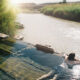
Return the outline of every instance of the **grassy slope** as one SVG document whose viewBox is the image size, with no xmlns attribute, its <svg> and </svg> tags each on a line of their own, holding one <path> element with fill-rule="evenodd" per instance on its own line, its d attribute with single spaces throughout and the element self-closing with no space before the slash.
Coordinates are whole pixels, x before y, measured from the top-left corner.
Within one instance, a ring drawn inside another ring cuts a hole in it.
<svg viewBox="0 0 80 80">
<path fill-rule="evenodd" d="M 65 19 L 67 19 L 75 21 L 80 21 L 80 3 L 74 3 L 76 4 L 70 3 L 68 4 L 58 4 L 50 5 L 46 6 L 41 9 L 41 12 L 47 15 L 53 16 Z"/>
</svg>

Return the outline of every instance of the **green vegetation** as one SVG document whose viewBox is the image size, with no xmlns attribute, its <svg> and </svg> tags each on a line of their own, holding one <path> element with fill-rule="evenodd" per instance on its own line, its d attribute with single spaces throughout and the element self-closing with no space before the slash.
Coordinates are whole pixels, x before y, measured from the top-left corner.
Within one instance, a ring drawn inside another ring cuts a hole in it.
<svg viewBox="0 0 80 80">
<path fill-rule="evenodd" d="M 18 22 L 16 22 L 16 28 L 19 29 L 23 29 L 24 27 L 24 25 Z"/>
<path fill-rule="evenodd" d="M 46 6 L 41 9 L 41 12 L 47 15 L 48 15 L 61 18 L 75 21 L 80 21 L 80 4 L 78 3 L 70 3 L 66 4 L 55 4 Z"/>
<path fill-rule="evenodd" d="M 15 31 L 16 28 L 15 27 L 16 12 L 16 9 L 10 4 L 10 0 L 0 0 L 0 33 L 4 33 L 10 35 L 12 37 L 14 35 Z"/>
<path fill-rule="evenodd" d="M 11 50 L 13 47 L 13 45 L 15 42 L 16 41 L 10 38 L 9 38 L 7 39 L 3 40 L 5 39 L 1 40 L 0 41 L 0 54 L 1 56 L 5 56 L 11 54 Z"/>
<path fill-rule="evenodd" d="M 15 35 L 15 32 L 16 32 L 16 24 L 18 24 L 16 23 L 16 15 L 19 12 L 16 10 L 17 8 L 16 6 L 14 6 L 11 4 L 10 0 L 0 0 L 0 33 L 3 33 L 9 35 L 11 38 L 7 38 L 7 39 L 2 39 L 0 38 L 0 56 L 5 56 L 11 54 L 11 51 L 13 47 L 12 47 L 15 41 L 14 40 L 12 37 Z M 0 62 L 2 58 L 0 59 Z M 11 38 L 12 38 L 12 39 Z"/>
</svg>

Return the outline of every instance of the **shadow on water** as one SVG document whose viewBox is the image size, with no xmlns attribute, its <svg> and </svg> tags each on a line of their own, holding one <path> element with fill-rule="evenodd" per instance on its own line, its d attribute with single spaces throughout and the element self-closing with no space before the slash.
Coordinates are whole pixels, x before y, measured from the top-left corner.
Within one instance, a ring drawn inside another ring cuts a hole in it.
<svg viewBox="0 0 80 80">
<path fill-rule="evenodd" d="M 72 74 L 71 74 L 70 70 L 64 68 L 59 65 L 63 63 L 63 59 L 59 56 L 58 56 L 55 54 L 51 54 L 45 53 L 41 51 L 39 51 L 32 45 L 28 43 L 24 43 L 20 41 L 18 41 L 12 45 L 12 51 L 11 51 L 12 53 L 8 56 L 4 56 L 3 59 L 0 64 L 0 78 L 1 80 L 5 79 L 10 80 L 35 80 L 42 76 L 43 75 L 49 73 L 51 71 L 55 72 L 53 73 L 55 74 L 51 73 L 53 74 L 51 75 L 45 79 L 43 80 L 48 80 L 54 77 L 56 73 L 58 76 L 56 80 L 71 80 L 71 78 Z"/>
<path fill-rule="evenodd" d="M 13 42 L 12 40 L 11 42 L 9 38 L 7 39 L 3 40 L 5 39 L 0 39 L 0 80 L 4 80 L 5 79 L 10 80 L 14 80 L 16 79 L 7 73 L 9 72 L 7 72 L 2 68 L 6 67 L 7 63 L 3 63 L 10 57 L 11 53 L 10 52 L 12 51 L 10 51 L 15 41 Z M 8 39 L 9 39 L 9 40 L 8 41 Z"/>
<path fill-rule="evenodd" d="M 25 79 L 30 80 L 34 80 L 47 73 L 51 70 L 53 69 L 53 67 L 58 65 L 62 63 L 62 59 L 59 57 L 55 55 L 47 54 L 46 54 L 43 52 L 39 51 L 32 45 L 28 43 L 24 43 L 20 41 L 17 42 L 12 45 L 8 45 L 11 46 L 12 52 L 11 50 L 11 54 L 6 56 L 6 54 L 4 57 L 4 55 L 0 57 L 1 58 L 3 59 L 1 60 L 0 61 L 1 61 L 0 64 L 0 71 L 1 77 L 0 77 L 1 79 L 14 80 L 12 79 L 21 80 L 27 80 Z M 54 61 L 57 61 L 57 63 L 54 63 Z M 5 44 L 8 44 L 6 41 Z M 58 59 L 59 61 L 56 60 Z M 6 51 L 5 53 L 7 53 Z"/>
<path fill-rule="evenodd" d="M 54 55 L 50 54 L 40 51 L 38 51 L 33 45 L 26 43 L 22 43 L 22 44 L 18 42 L 19 43 L 17 43 L 14 45 L 15 49 L 13 51 L 15 55 L 13 56 L 16 56 L 20 58 L 24 58 L 27 57 L 34 61 L 35 62 L 43 66 L 46 66 L 52 68 L 52 69 L 56 66 L 60 65 L 63 61 L 63 59 L 61 57 L 54 54 L 52 54 Z M 19 52 L 17 54 L 14 52 Z"/>
</svg>

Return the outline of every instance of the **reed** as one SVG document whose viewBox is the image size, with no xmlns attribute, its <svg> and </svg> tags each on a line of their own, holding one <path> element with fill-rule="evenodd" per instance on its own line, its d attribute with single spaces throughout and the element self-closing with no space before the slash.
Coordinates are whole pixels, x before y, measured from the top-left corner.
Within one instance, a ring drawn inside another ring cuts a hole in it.
<svg viewBox="0 0 80 80">
<path fill-rule="evenodd" d="M 80 21 L 80 3 L 68 3 L 66 4 L 55 4 L 46 6 L 41 9 L 41 12 L 47 15 L 53 16 L 65 19 L 76 21 Z"/>
</svg>

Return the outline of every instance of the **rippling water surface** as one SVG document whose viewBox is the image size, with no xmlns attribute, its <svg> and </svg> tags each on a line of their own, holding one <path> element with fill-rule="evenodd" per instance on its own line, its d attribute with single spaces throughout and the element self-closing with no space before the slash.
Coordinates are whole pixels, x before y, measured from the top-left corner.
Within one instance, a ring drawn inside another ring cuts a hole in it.
<svg viewBox="0 0 80 80">
<path fill-rule="evenodd" d="M 74 52 L 79 54 L 80 52 L 80 23 L 75 22 L 71 21 L 64 20 L 55 18 L 54 17 L 46 16 L 42 14 L 19 14 L 18 19 L 18 21 L 22 23 L 24 26 L 24 30 L 20 31 L 20 33 L 24 36 L 24 40 L 25 42 L 29 42 L 33 44 L 37 44 L 38 42 L 38 44 L 47 45 L 51 45 L 52 48 L 55 48 L 53 49 L 61 53 L 63 52 L 66 53 Z"/>
<path fill-rule="evenodd" d="M 35 80 L 41 76 L 49 72 L 50 71 L 56 66 L 62 63 L 62 59 L 58 56 L 44 53 L 40 51 L 36 50 L 36 48 L 30 44 L 25 43 L 21 42 L 16 42 L 14 45 L 12 50 L 13 54 L 9 56 L 5 57 L 4 56 L 4 61 L 1 62 L 0 66 L 2 66 L 4 67 L 1 67 L 0 72 L 0 79 L 2 80 L 6 80 L 4 79 L 9 80 Z M 54 60 L 58 62 L 56 63 L 52 62 L 55 61 Z M 57 57 L 59 60 L 60 61 L 57 61 Z"/>
<path fill-rule="evenodd" d="M 62 65 L 63 62 L 64 64 L 64 59 L 62 57 L 58 56 L 55 54 L 47 54 L 41 51 L 39 51 L 32 45 L 28 43 L 24 43 L 20 41 L 19 41 L 15 43 L 13 47 L 12 52 L 12 53 L 14 53 L 9 56 L 7 56 L 2 59 L 4 59 L 1 63 L 0 61 L 0 66 L 3 66 L 0 69 L 0 80 L 36 80 L 40 78 L 40 77 L 49 73 L 50 72 L 52 72 L 48 78 L 46 75 L 45 79 L 41 79 L 43 80 L 47 80 L 54 79 L 54 78 L 57 74 L 56 80 L 73 80 L 73 79 L 75 80 L 80 78 L 80 67 L 79 65 L 75 66 L 71 69 L 68 68 L 63 65 L 64 66 L 60 66 Z"/>
</svg>

